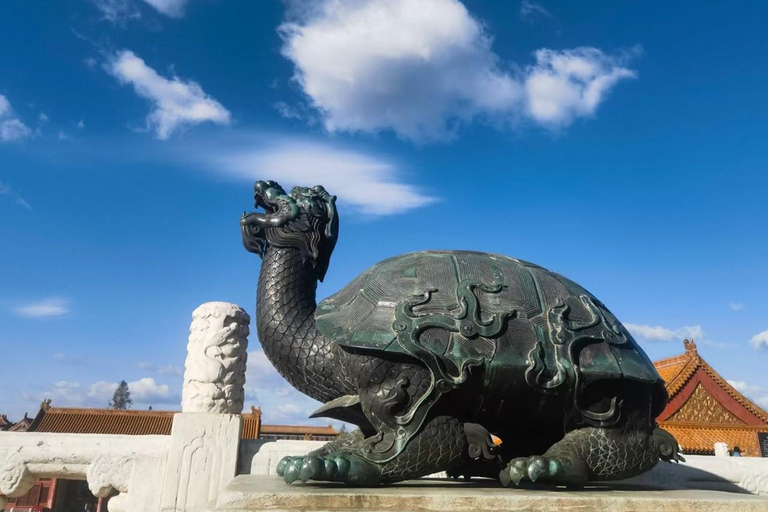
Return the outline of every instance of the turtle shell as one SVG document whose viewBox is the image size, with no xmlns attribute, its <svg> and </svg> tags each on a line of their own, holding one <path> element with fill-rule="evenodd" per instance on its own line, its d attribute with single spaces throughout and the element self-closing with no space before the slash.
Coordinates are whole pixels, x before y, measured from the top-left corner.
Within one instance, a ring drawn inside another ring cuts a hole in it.
<svg viewBox="0 0 768 512">
<path fill-rule="evenodd" d="M 358 350 L 412 353 L 402 341 L 402 332 L 418 332 L 418 345 L 439 358 L 457 374 L 469 362 L 490 368 L 517 367 L 531 386 L 545 392 L 581 378 L 586 382 L 604 379 L 628 379 L 649 384 L 662 382 L 652 363 L 630 334 L 607 308 L 585 289 L 565 277 L 528 262 L 501 255 L 466 251 L 425 251 L 390 258 L 371 267 L 340 291 L 320 303 L 316 311 L 317 328 L 340 345 Z"/>
</svg>

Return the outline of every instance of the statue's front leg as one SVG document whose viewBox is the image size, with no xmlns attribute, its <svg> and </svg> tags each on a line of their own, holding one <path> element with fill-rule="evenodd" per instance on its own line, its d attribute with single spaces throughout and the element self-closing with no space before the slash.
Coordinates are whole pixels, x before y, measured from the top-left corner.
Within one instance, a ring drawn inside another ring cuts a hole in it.
<svg viewBox="0 0 768 512">
<path fill-rule="evenodd" d="M 373 485 L 414 478 L 452 469 L 464 463 L 473 452 L 487 453 L 490 436 L 478 425 L 467 427 L 454 417 L 438 412 L 426 417 L 423 424 L 414 426 L 410 433 L 405 428 L 397 428 L 396 418 L 420 403 L 419 399 L 429 387 L 431 375 L 427 369 L 417 364 L 386 361 L 373 357 L 366 357 L 359 366 L 360 405 L 375 434 L 366 438 L 358 431 L 342 436 L 307 456 L 286 458 L 281 463 L 279 472 L 287 482 L 313 480 L 338 481 L 356 485 Z M 405 445 L 393 449 L 395 441 L 405 439 Z M 470 445 L 480 447 L 475 450 L 469 450 Z"/>
<path fill-rule="evenodd" d="M 303 483 L 309 480 L 345 482 L 352 485 L 371 486 L 415 478 L 450 469 L 458 465 L 467 455 L 468 442 L 463 424 L 455 418 L 447 416 L 438 416 L 430 419 L 421 432 L 413 438 L 395 458 L 387 462 L 380 464 L 369 461 L 365 456 L 365 440 L 359 431 L 352 432 L 303 457 L 285 457 L 278 466 L 278 473 L 288 484 L 300 479 Z"/>
<path fill-rule="evenodd" d="M 359 429 L 341 435 L 305 456 L 292 456 L 284 457 L 277 466 L 277 472 L 288 484 L 298 480 L 305 482 L 309 480 L 330 481 L 338 481 L 358 485 L 376 485 L 379 480 L 379 469 L 355 454 L 360 453 L 365 437 Z"/>
</svg>

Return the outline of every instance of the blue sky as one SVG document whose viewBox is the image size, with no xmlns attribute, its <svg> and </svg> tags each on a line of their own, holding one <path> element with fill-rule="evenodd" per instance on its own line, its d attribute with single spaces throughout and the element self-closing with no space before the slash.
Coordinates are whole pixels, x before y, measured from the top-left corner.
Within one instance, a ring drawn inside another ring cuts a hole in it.
<svg viewBox="0 0 768 512">
<path fill-rule="evenodd" d="M 118 380 L 129 381 L 138 408 L 177 409 L 191 312 L 203 301 L 234 301 L 253 313 L 259 260 L 240 247 L 239 214 L 252 206 L 252 181 L 273 178 L 286 186 L 322 184 L 340 198 L 341 235 L 320 297 L 333 293 L 370 265 L 395 254 L 422 249 L 474 249 L 503 253 L 538 263 L 578 281 L 608 305 L 654 359 L 681 353 L 683 337 L 694 336 L 704 356 L 725 376 L 764 406 L 768 406 L 768 303 L 766 134 L 768 130 L 766 4 L 638 1 L 633 3 L 423 0 L 252 1 L 246 0 L 79 0 L 55 2 L 12 0 L 0 3 L 0 350 L 0 412 L 17 419 L 49 396 L 57 406 L 105 406 Z M 266 423 L 300 423 L 316 405 L 290 389 L 268 365 L 253 334 L 250 341 L 248 405 L 262 405 Z"/>
</svg>

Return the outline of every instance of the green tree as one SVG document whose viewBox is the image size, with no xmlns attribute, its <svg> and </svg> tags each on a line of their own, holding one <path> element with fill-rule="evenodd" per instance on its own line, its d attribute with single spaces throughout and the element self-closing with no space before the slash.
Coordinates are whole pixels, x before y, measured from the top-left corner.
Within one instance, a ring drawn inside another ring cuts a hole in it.
<svg viewBox="0 0 768 512">
<path fill-rule="evenodd" d="M 129 387 L 126 381 L 122 380 L 119 384 L 113 395 L 113 397 L 109 404 L 109 408 L 114 409 L 120 409 L 122 410 L 129 409 L 133 402 L 130 395 Z"/>
</svg>

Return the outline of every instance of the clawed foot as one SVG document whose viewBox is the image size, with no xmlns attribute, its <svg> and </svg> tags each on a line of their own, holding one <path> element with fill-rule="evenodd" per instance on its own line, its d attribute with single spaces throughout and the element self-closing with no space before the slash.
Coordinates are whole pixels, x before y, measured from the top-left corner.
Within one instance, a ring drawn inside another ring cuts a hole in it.
<svg viewBox="0 0 768 512">
<path fill-rule="evenodd" d="M 685 462 L 685 458 L 683 456 L 677 441 L 671 434 L 664 430 L 658 427 L 653 431 L 652 435 L 656 445 L 658 453 L 660 459 L 666 462 Z"/>
<path fill-rule="evenodd" d="M 339 453 L 323 455 L 291 456 L 284 457 L 278 464 L 277 472 L 289 485 L 299 479 L 304 483 L 309 480 L 342 482 L 357 485 L 375 485 L 379 483 L 380 469 L 376 466 L 351 454 Z"/>
<path fill-rule="evenodd" d="M 531 482 L 544 481 L 570 485 L 584 483 L 587 478 L 586 465 L 580 461 L 573 461 L 566 458 L 539 456 L 523 457 L 513 459 L 501 472 L 499 476 L 501 483 L 505 486 L 509 486 L 512 482 L 516 487 L 523 481 L 527 480 Z"/>
</svg>

